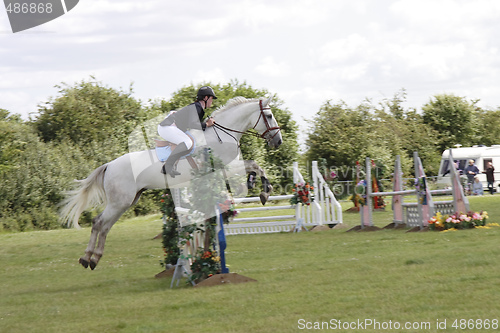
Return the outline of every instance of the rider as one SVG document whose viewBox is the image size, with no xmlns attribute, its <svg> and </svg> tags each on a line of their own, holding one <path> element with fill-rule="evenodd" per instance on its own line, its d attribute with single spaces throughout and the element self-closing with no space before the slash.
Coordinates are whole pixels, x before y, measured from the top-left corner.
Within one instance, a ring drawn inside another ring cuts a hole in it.
<svg viewBox="0 0 500 333">
<path fill-rule="evenodd" d="M 210 86 L 203 86 L 198 90 L 197 97 L 195 102 L 167 116 L 158 126 L 158 134 L 165 140 L 177 145 L 163 165 L 161 172 L 174 177 L 181 174 L 178 171 L 174 170 L 174 166 L 178 159 L 189 153 L 193 146 L 192 140 L 185 132 L 190 129 L 201 129 L 204 131 L 206 127 L 210 127 L 214 125 L 214 119 L 208 118 L 206 122 L 203 121 L 205 110 L 211 107 L 214 99 L 217 99 L 213 90 Z"/>
</svg>

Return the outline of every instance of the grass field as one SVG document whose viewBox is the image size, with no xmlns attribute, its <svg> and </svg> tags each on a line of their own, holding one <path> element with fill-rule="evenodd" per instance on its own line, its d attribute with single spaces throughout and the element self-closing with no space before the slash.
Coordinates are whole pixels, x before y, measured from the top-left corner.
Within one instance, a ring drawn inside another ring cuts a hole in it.
<svg viewBox="0 0 500 333">
<path fill-rule="evenodd" d="M 77 264 L 89 238 L 90 229 L 0 234 L 0 332 L 301 332 L 324 322 L 343 327 L 338 321 L 349 323 L 352 329 L 335 329 L 342 332 L 472 332 L 497 331 L 500 318 L 500 227 L 449 232 L 406 233 L 400 230 L 386 230 L 366 233 L 347 233 L 343 230 L 259 235 L 229 236 L 227 256 L 231 271 L 254 278 L 259 282 L 206 288 L 191 288 L 186 285 L 170 290 L 170 279 L 155 279 L 154 275 L 162 270 L 159 263 L 163 256 L 160 240 L 151 240 L 162 228 L 158 215 L 121 221 L 115 225 L 109 235 L 105 255 L 95 271 L 86 270 Z M 472 210 L 488 210 L 491 222 L 500 222 L 500 196 L 470 198 Z M 374 213 L 375 224 L 381 226 L 391 222 L 391 211 Z M 345 213 L 344 218 L 347 225 L 353 226 L 359 223 L 359 215 Z M 458 328 L 451 327 L 456 319 Z M 405 330 L 406 323 L 414 327 Z"/>
</svg>

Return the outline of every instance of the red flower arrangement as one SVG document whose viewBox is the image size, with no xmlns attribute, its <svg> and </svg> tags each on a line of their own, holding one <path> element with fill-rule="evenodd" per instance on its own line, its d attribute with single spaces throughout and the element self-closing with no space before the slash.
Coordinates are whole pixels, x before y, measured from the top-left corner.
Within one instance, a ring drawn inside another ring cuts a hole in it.
<svg viewBox="0 0 500 333">
<path fill-rule="evenodd" d="M 313 200 L 314 200 L 314 196 L 311 191 L 313 191 L 314 187 L 309 185 L 309 183 L 297 183 L 292 191 L 294 192 L 294 196 L 290 199 L 290 203 L 293 205 L 300 203 L 303 205 L 310 205 Z"/>
</svg>

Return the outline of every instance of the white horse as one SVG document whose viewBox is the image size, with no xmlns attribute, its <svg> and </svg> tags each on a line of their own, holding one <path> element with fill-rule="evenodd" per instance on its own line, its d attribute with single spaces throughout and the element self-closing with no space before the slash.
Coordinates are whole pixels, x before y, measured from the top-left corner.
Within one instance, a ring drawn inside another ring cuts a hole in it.
<svg viewBox="0 0 500 333">
<path fill-rule="evenodd" d="M 103 254 L 107 234 L 111 228 L 121 215 L 138 201 L 142 192 L 148 189 L 172 188 L 185 185 L 191 176 L 189 163 L 184 159 L 180 160 L 177 169 L 181 172 L 181 176 L 171 177 L 161 173 L 162 162 L 158 160 L 153 149 L 126 154 L 94 170 L 86 179 L 79 181 L 79 186 L 65 202 L 61 212 L 62 219 L 69 225 L 79 227 L 78 223 L 79 217 L 83 211 L 89 207 L 104 204 L 105 208 L 100 214 L 93 219 L 90 239 L 84 256 L 80 258 L 79 263 L 86 268 L 90 265 L 91 269 L 95 268 Z M 239 142 L 243 134 L 248 133 L 258 134 L 248 130 L 252 129 L 257 130 L 259 136 L 265 139 L 270 147 L 277 148 L 281 145 L 282 139 L 279 126 L 269 107 L 270 99 L 257 99 L 249 100 L 241 97 L 237 97 L 232 99 L 223 107 L 215 111 L 212 115 L 215 121 L 215 125 L 207 128 L 204 134 L 207 144 L 215 155 L 226 165 L 237 159 L 239 152 Z"/>
</svg>

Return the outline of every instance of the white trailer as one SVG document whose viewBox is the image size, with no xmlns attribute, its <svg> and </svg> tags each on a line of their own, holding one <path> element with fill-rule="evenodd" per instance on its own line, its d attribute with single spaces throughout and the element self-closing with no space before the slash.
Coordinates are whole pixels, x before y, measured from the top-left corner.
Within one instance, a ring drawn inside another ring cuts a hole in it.
<svg viewBox="0 0 500 333">
<path fill-rule="evenodd" d="M 458 170 L 464 170 L 468 164 L 468 160 L 474 160 L 476 165 L 481 173 L 477 176 L 483 185 L 484 190 L 487 190 L 486 170 L 488 162 L 491 162 L 495 168 L 495 174 L 494 172 L 495 179 L 494 188 L 497 192 L 500 184 L 500 145 L 494 145 L 490 147 L 484 146 L 463 147 L 451 149 L 453 159 L 457 165 Z M 451 187 L 451 181 L 449 167 L 449 150 L 445 150 L 442 155 L 437 181 L 437 186 L 441 188 Z"/>
</svg>

